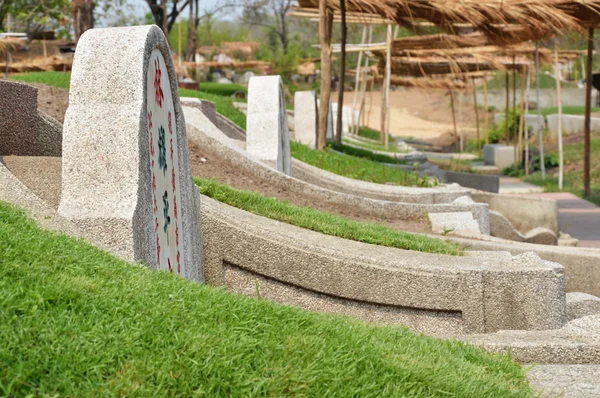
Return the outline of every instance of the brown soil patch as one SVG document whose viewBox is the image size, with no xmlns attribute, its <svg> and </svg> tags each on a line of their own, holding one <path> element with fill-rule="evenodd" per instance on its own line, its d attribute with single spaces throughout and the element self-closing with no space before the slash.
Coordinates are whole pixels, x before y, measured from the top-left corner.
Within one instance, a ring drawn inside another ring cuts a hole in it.
<svg viewBox="0 0 600 398">
<path fill-rule="evenodd" d="M 190 142 L 190 158 L 193 175 L 205 179 L 212 178 L 237 189 L 254 191 L 269 197 L 275 197 L 289 202 L 297 206 L 308 207 L 327 212 L 358 221 L 382 223 L 399 230 L 424 233 L 432 233 L 429 225 L 425 220 L 413 219 L 415 220 L 385 219 L 357 212 L 353 206 L 332 204 L 321 201 L 315 201 L 309 196 L 290 191 L 283 187 L 274 185 L 270 182 L 264 181 L 249 173 L 238 169 L 229 162 L 222 159 Z"/>
<path fill-rule="evenodd" d="M 30 84 L 38 89 L 38 109 L 51 116 L 62 123 L 64 122 L 64 117 L 68 106 L 69 90 L 49 86 L 41 84 Z"/>
</svg>

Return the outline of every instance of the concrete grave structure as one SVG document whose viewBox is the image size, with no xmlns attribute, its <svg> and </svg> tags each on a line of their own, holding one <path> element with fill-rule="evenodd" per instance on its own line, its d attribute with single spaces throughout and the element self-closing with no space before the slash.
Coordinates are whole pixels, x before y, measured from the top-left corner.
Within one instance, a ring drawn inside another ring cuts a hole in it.
<svg viewBox="0 0 600 398">
<path fill-rule="evenodd" d="M 37 100 L 38 92 L 37 88 L 23 83 L 0 80 L 0 121 L 2 125 L 0 132 L 0 155 L 35 156 L 60 156 L 62 143 L 62 129 L 60 123 L 37 109 Z"/>
<path fill-rule="evenodd" d="M 250 77 L 248 92 L 247 135 L 247 150 L 249 154 L 274 166 L 277 170 L 289 175 L 291 174 L 291 158 L 289 142 L 289 134 L 284 92 L 280 76 L 266 76 L 256 77 Z"/>
<path fill-rule="evenodd" d="M 297 91 L 294 96 L 294 103 L 295 139 L 301 143 L 315 149 L 317 142 L 318 118 L 316 95 L 315 91 Z"/>
<path fill-rule="evenodd" d="M 179 99 L 176 76 L 168 43 L 161 30 L 155 26 L 132 27 L 88 30 L 79 41 L 72 72 L 69 105 L 65 119 L 63 138 L 62 191 L 59 214 L 75 223 L 89 239 L 101 242 L 120 257 L 130 261 L 141 261 L 157 269 L 172 271 L 192 280 L 202 281 L 199 216 L 199 195 L 191 177 L 185 123 Z"/>
<path fill-rule="evenodd" d="M 334 141 L 335 137 L 334 127 L 333 116 L 333 110 L 331 101 L 329 102 L 328 113 L 327 122 L 326 139 L 329 143 L 329 141 Z"/>
<path fill-rule="evenodd" d="M 514 146 L 510 146 L 502 144 L 488 144 L 484 146 L 484 161 L 486 165 L 493 165 L 497 167 L 502 169 L 514 164 L 515 160 L 515 150 Z"/>
<path fill-rule="evenodd" d="M 584 134 L 584 115 L 574 115 L 562 114 L 562 134 L 566 135 L 577 134 Z M 552 114 L 545 117 L 547 118 L 548 128 L 552 136 L 556 138 L 558 135 L 558 124 L 559 114 Z M 596 132 L 600 131 L 600 118 L 591 117 L 590 120 L 590 128 L 591 132 Z"/>
</svg>

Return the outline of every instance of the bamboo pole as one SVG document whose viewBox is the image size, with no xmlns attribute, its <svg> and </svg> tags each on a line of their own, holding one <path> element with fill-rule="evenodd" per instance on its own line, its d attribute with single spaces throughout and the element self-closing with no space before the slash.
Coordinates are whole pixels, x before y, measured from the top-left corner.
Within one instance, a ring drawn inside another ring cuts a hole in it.
<svg viewBox="0 0 600 398">
<path fill-rule="evenodd" d="M 458 134 L 456 118 L 455 109 L 454 99 L 454 95 L 453 91 L 450 87 L 448 90 L 449 90 L 451 102 L 452 118 L 453 120 L 454 134 L 456 138 L 456 149 L 458 153 L 460 149 L 459 145 L 460 145 Z"/>
<path fill-rule="evenodd" d="M 523 151 L 523 137 L 525 122 L 524 112 L 525 102 L 525 92 L 526 86 L 525 88 L 526 83 L 525 78 L 521 77 L 522 83 L 521 81 L 520 104 L 520 115 L 519 122 L 518 143 L 517 147 L 518 153 L 516 158 L 520 165 L 522 161 Z"/>
<path fill-rule="evenodd" d="M 340 74 L 338 92 L 338 98 L 337 121 L 335 136 L 335 143 L 340 145 L 342 141 L 343 123 L 344 94 L 345 76 L 346 43 L 347 28 L 346 21 L 346 13 L 345 0 L 340 0 L 341 22 L 341 46 L 340 69 Z"/>
<path fill-rule="evenodd" d="M 485 76 L 484 78 L 484 106 L 485 114 L 484 112 L 485 117 L 484 121 L 485 139 L 485 145 L 489 144 L 489 120 L 488 99 L 488 93 L 487 80 Z"/>
<path fill-rule="evenodd" d="M 391 57 L 392 35 L 392 26 L 387 24 L 386 40 L 386 44 L 387 48 L 386 53 L 386 59 L 385 82 L 385 117 L 384 142 L 385 148 L 388 149 L 389 147 L 389 131 L 390 109 L 390 90 L 391 68 Z"/>
<path fill-rule="evenodd" d="M 518 126 L 516 122 L 516 116 L 517 118 L 516 112 L 517 108 L 516 99 L 516 76 L 517 78 L 516 69 L 515 56 L 513 53 L 513 63 L 512 61 L 513 69 L 512 78 L 513 98 L 513 119 L 512 117 L 513 125 L 513 140 L 511 140 L 511 143 L 515 144 L 518 139 Z M 514 158 L 516 163 L 517 158 L 516 154 L 517 150 L 517 145 L 514 145 Z"/>
<path fill-rule="evenodd" d="M 540 150 L 540 164 L 541 170 L 542 180 L 545 180 L 545 169 L 544 146 L 543 140 L 542 121 L 541 111 L 540 96 L 539 70 L 539 42 L 536 42 L 535 57 L 536 84 L 536 100 L 537 104 L 538 124 L 539 152 Z"/>
<path fill-rule="evenodd" d="M 473 95 L 475 114 L 476 121 L 477 135 L 477 148 L 479 154 L 481 151 L 480 128 L 477 98 L 476 91 L 475 78 L 472 78 L 473 91 Z"/>
<path fill-rule="evenodd" d="M 561 86 L 560 71 L 558 53 L 558 39 L 555 39 L 555 45 L 554 52 L 556 84 L 557 94 L 558 118 L 558 140 L 559 162 L 559 170 L 558 187 L 561 192 L 563 188 L 563 169 L 564 165 L 563 152 L 562 127 L 562 103 Z"/>
<path fill-rule="evenodd" d="M 526 101 L 524 121 L 524 132 L 525 138 L 524 136 L 525 146 L 525 174 L 529 176 L 529 128 L 528 124 L 529 104 L 530 89 L 531 77 L 531 65 L 529 64 L 527 68 L 526 96 Z"/>
<path fill-rule="evenodd" d="M 594 28 L 590 27 L 588 30 L 587 46 L 588 45 L 587 51 L 586 80 L 585 112 L 584 135 L 584 194 L 589 197 L 591 193 L 590 178 L 590 127 L 591 105 L 591 91 L 593 75 L 592 74 L 593 49 L 594 41 Z"/>
<path fill-rule="evenodd" d="M 353 116 L 356 111 L 358 102 L 359 91 L 361 78 L 361 68 L 363 51 L 359 51 L 356 71 L 355 78 L 355 87 L 354 91 L 353 104 L 352 108 Z M 362 31 L 361 44 L 365 44 L 364 43 L 366 39 L 367 27 L 365 24 Z M 358 131 L 360 123 L 360 110 L 359 112 L 359 119 L 356 126 L 354 126 L 353 130 L 354 134 L 358 134 Z"/>
<path fill-rule="evenodd" d="M 364 80 L 364 85 L 361 91 L 361 95 L 359 115 L 359 119 L 364 118 L 363 124 L 365 125 L 369 123 L 368 122 L 364 112 L 365 106 L 365 102 L 366 94 L 368 87 L 368 71 L 369 57 L 365 55 L 364 72 L 363 70 Z M 373 26 L 369 24 L 368 33 L 368 43 L 370 44 L 372 40 L 372 36 Z M 370 119 L 370 109 L 369 111 L 369 121 Z M 370 99 L 372 102 L 372 97 Z"/>
<path fill-rule="evenodd" d="M 509 88 L 510 84 L 509 79 L 509 71 L 506 71 L 505 80 L 505 91 L 506 95 L 505 108 L 505 126 L 504 137 L 507 143 L 509 142 L 509 113 L 510 101 Z"/>
<path fill-rule="evenodd" d="M 321 97 L 319 113 L 319 124 L 317 144 L 317 149 L 322 150 L 326 147 L 326 141 L 327 123 L 331 90 L 331 29 L 333 22 L 333 13 L 327 9 L 325 0 L 320 0 L 319 5 L 319 33 L 321 48 Z"/>
</svg>

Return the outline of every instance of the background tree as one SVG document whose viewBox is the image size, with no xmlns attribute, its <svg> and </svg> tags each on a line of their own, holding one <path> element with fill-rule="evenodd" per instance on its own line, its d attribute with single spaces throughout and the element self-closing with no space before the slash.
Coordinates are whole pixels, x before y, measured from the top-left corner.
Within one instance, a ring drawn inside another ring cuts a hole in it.
<svg viewBox="0 0 600 398">
<path fill-rule="evenodd" d="M 68 22 L 67 14 L 70 14 L 71 4 L 69 0 L 0 0 L 0 30 L 4 30 L 2 23 L 9 13 L 14 16 L 16 21 L 24 28 L 30 37 L 34 33 L 42 29 L 51 21 L 60 24 L 64 24 Z"/>
<path fill-rule="evenodd" d="M 81 35 L 86 31 L 94 27 L 94 11 L 95 5 L 94 0 L 73 0 L 72 4 L 73 12 L 73 22 L 75 34 L 75 40 L 78 41 Z"/>
<path fill-rule="evenodd" d="M 244 3 L 243 19 L 248 25 L 261 26 L 268 30 L 268 34 L 276 35 L 279 39 L 284 54 L 287 54 L 290 42 L 290 27 L 288 14 L 295 0 L 261 0 L 255 1 L 251 0 Z"/>
<path fill-rule="evenodd" d="M 156 24 L 161 28 L 167 37 L 178 17 L 193 0 L 171 0 L 170 4 L 171 12 L 168 11 L 169 7 L 167 0 L 146 0 L 146 2 L 150 8 Z"/>
</svg>

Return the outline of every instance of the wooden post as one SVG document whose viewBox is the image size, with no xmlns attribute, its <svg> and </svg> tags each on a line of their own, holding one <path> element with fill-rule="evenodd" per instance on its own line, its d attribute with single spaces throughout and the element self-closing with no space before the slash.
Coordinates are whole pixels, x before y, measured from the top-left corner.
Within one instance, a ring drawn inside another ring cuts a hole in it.
<svg viewBox="0 0 600 398">
<path fill-rule="evenodd" d="M 362 59 L 363 51 L 359 51 L 357 64 L 355 76 L 355 84 L 352 109 L 353 117 L 357 109 L 358 98 L 361 79 L 361 75 Z M 365 24 L 362 31 L 361 44 L 364 44 L 366 39 L 367 26 Z M 359 127 L 360 123 L 360 110 L 359 112 L 359 117 L 356 126 L 354 126 L 353 131 L 354 134 L 358 134 Z"/>
<path fill-rule="evenodd" d="M 481 151 L 480 128 L 477 98 L 476 91 L 475 78 L 472 78 L 473 90 L 473 95 L 475 114 L 476 119 L 477 137 L 477 148 L 479 154 Z"/>
<path fill-rule="evenodd" d="M 520 117 L 519 122 L 518 143 L 517 147 L 518 153 L 516 157 L 515 157 L 519 164 L 522 160 L 523 150 L 523 137 L 525 122 L 524 110 L 525 104 L 525 79 L 521 76 L 522 81 L 521 85 L 520 100 Z"/>
<path fill-rule="evenodd" d="M 524 122 L 524 130 L 525 152 L 525 174 L 529 176 L 529 128 L 528 123 L 529 101 L 530 90 L 531 74 L 531 65 L 528 61 L 527 73 L 526 92 L 526 100 Z"/>
<path fill-rule="evenodd" d="M 558 187 L 561 192 L 563 188 L 563 167 L 564 162 L 563 157 L 563 151 L 562 128 L 562 105 L 561 86 L 560 71 L 558 53 L 558 40 L 556 37 L 555 42 L 554 54 L 555 62 L 555 71 L 556 81 L 557 95 L 558 117 L 558 140 L 559 162 L 559 170 Z"/>
<path fill-rule="evenodd" d="M 587 50 L 586 81 L 585 106 L 584 140 L 584 194 L 589 197 L 591 193 L 590 168 L 590 127 L 591 105 L 592 70 L 594 35 L 594 28 L 590 27 L 588 30 Z"/>
<path fill-rule="evenodd" d="M 326 0 L 320 0 L 319 5 L 319 33 L 321 48 L 321 85 L 318 134 L 317 145 L 317 149 L 322 150 L 326 147 L 326 139 L 327 123 L 331 90 L 331 27 L 333 23 L 333 13 L 328 10 L 326 6 Z"/>
<path fill-rule="evenodd" d="M 536 100 L 537 104 L 538 124 L 539 152 L 540 150 L 540 163 L 542 179 L 545 180 L 545 166 L 544 149 L 542 123 L 540 95 L 539 70 L 539 42 L 536 42 L 535 57 L 536 83 Z"/>
<path fill-rule="evenodd" d="M 450 87 L 449 90 L 451 102 L 452 118 L 453 119 L 454 133 L 457 141 L 456 142 L 456 151 L 459 152 L 460 148 L 459 146 L 460 144 L 458 135 L 456 117 L 455 113 L 454 96 L 453 91 Z"/>
<path fill-rule="evenodd" d="M 517 115 L 516 114 L 517 107 L 516 100 L 516 80 L 517 75 L 516 70 L 515 56 L 513 53 L 513 71 L 512 75 L 513 79 L 512 78 L 513 98 L 513 139 L 511 143 L 515 144 L 517 140 L 518 132 L 518 126 L 516 122 Z M 515 158 L 516 161 L 516 155 Z"/>
<path fill-rule="evenodd" d="M 392 25 L 387 25 L 385 37 L 386 46 L 385 61 L 385 67 L 383 75 L 383 79 L 381 82 L 381 104 L 380 137 L 379 137 L 382 144 L 385 144 L 386 139 L 385 128 L 387 117 L 387 96 L 389 95 L 388 80 L 388 69 L 392 66 L 390 65 L 391 57 L 391 51 L 390 44 L 392 33 Z"/>
<path fill-rule="evenodd" d="M 485 145 L 489 144 L 489 119 L 488 100 L 488 96 L 487 79 L 488 78 L 484 77 L 484 108 L 485 114 L 484 112 L 485 117 L 484 119 L 485 141 Z"/>
<path fill-rule="evenodd" d="M 365 105 L 366 92 L 368 88 L 368 73 L 369 57 L 365 55 L 364 69 L 363 73 L 364 77 L 363 86 L 361 90 L 361 94 L 359 112 L 359 120 L 363 120 L 363 124 L 368 124 L 368 120 L 370 120 L 370 109 L 369 112 L 369 118 L 366 118 L 364 111 Z M 372 38 L 372 31 L 373 26 L 369 24 L 368 31 L 368 44 L 371 44 Z M 370 99 L 372 102 L 372 93 Z"/>
<path fill-rule="evenodd" d="M 387 27 L 386 40 L 386 59 L 385 82 L 385 110 L 386 108 L 385 117 L 384 144 L 386 149 L 390 148 L 389 147 L 389 131 L 390 109 L 390 91 L 391 69 L 391 56 L 392 34 L 392 27 L 388 23 Z"/>
<path fill-rule="evenodd" d="M 505 84 L 506 99 L 505 104 L 505 132 L 504 130 L 505 139 L 508 144 L 509 140 L 509 109 L 510 105 L 509 86 L 510 85 L 509 78 L 509 71 L 507 70 L 506 69 Z"/>
<path fill-rule="evenodd" d="M 340 72 L 338 92 L 338 98 L 337 121 L 335 136 L 335 143 L 340 145 L 342 141 L 343 123 L 344 94 L 345 76 L 346 43 L 347 28 L 346 23 L 346 17 L 345 0 L 340 0 L 341 20 L 341 47 L 340 68 Z M 349 122 L 349 128 L 351 127 Z"/>
</svg>

